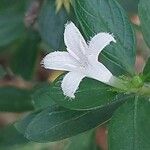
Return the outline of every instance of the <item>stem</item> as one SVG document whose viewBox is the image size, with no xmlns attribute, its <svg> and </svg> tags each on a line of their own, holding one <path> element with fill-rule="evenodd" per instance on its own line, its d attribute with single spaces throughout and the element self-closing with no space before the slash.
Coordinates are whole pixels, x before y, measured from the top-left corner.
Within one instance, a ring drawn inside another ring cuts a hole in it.
<svg viewBox="0 0 150 150">
<path fill-rule="evenodd" d="M 126 87 L 127 82 L 118 78 L 114 76 L 110 79 L 109 84 L 110 85 L 118 89 L 125 91 L 127 90 L 127 85 Z"/>
<path fill-rule="evenodd" d="M 129 86 L 129 82 L 128 82 L 124 80 L 122 80 L 114 76 L 113 76 L 110 81 L 109 84 L 110 85 L 118 89 L 119 90 L 121 90 L 127 93 L 134 93 L 138 95 L 143 95 L 150 96 L 150 85 L 146 84 L 144 84 L 140 87 L 135 87 Z"/>
<path fill-rule="evenodd" d="M 25 14 L 24 22 L 26 27 L 28 28 L 32 26 L 33 28 L 39 14 L 41 8 L 44 1 L 45 0 L 35 0 L 33 1 L 32 1 L 26 13 Z"/>
<path fill-rule="evenodd" d="M 150 86 L 146 84 L 144 84 L 144 85 L 139 91 L 140 94 L 143 95 L 150 96 Z"/>
</svg>

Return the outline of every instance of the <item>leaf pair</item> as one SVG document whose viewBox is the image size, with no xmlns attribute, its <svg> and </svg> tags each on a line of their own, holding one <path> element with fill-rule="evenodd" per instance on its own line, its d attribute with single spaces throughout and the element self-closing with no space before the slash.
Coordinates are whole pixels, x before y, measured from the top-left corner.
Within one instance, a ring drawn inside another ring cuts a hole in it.
<svg viewBox="0 0 150 150">
<path fill-rule="evenodd" d="M 31 140 L 39 142 L 57 141 L 66 138 L 73 136 L 91 129 L 96 127 L 101 124 L 109 120 L 112 115 L 112 114 L 116 108 L 122 104 L 126 99 L 125 97 L 122 101 L 119 101 L 107 106 L 108 107 L 100 108 L 95 110 L 89 111 L 78 111 L 66 109 L 58 106 L 54 106 L 48 107 L 44 110 L 40 111 L 37 111 L 29 115 L 22 120 L 17 123 L 16 124 L 17 129 L 22 133 L 26 136 L 25 137 Z"/>
</svg>

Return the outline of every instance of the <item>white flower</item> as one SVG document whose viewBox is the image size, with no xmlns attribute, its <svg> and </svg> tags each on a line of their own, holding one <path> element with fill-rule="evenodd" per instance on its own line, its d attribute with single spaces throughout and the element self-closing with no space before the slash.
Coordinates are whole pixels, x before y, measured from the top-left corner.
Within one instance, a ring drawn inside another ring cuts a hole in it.
<svg viewBox="0 0 150 150">
<path fill-rule="evenodd" d="M 88 44 L 85 41 L 79 30 L 78 31 L 77 27 L 71 22 L 66 25 L 64 35 L 64 41 L 66 45 L 67 49 L 68 52 L 62 52 L 56 51 L 49 54 L 44 58 L 42 62 L 45 68 L 57 70 L 59 70 L 70 71 L 64 77 L 61 85 L 64 95 L 65 95 L 71 98 L 75 98 L 75 93 L 78 88 L 80 83 L 84 77 L 87 77 L 95 79 L 110 85 L 113 78 L 112 74 L 103 64 L 98 61 L 98 57 L 100 53 L 106 46 L 110 44 L 111 41 L 116 42 L 114 38 L 111 34 L 102 32 L 94 36 Z"/>
</svg>

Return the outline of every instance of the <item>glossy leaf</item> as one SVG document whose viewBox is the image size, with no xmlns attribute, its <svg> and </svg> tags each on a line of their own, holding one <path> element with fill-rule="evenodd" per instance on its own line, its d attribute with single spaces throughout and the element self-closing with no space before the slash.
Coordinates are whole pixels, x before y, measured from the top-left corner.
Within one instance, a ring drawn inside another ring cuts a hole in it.
<svg viewBox="0 0 150 150">
<path fill-rule="evenodd" d="M 120 101 L 106 107 L 99 109 L 91 111 L 75 111 L 62 108 L 55 106 L 57 107 L 49 107 L 36 115 L 32 120 L 31 118 L 33 117 L 28 116 L 22 121 L 17 123 L 16 126 L 17 128 L 22 129 L 22 124 L 26 124 L 24 123 L 27 122 L 27 126 L 23 128 L 23 132 L 28 139 L 33 141 L 40 142 L 56 141 L 70 137 L 86 131 L 96 127 L 97 126 L 107 121 L 112 115 L 112 114 L 116 108 L 124 102 Z"/>
<path fill-rule="evenodd" d="M 133 75 L 134 74 L 135 52 L 135 43 L 133 31 L 130 24 L 128 19 L 124 11 L 118 3 L 114 0 L 81 0 L 74 0 L 74 8 L 79 22 L 83 30 L 83 32 L 88 40 L 96 34 L 100 32 L 108 32 L 113 34 L 117 42 L 115 43 L 111 43 L 111 45 L 107 46 L 100 56 L 100 61 L 105 64 L 114 75 L 132 74 Z"/>
<path fill-rule="evenodd" d="M 31 113 L 27 116 L 23 118 L 19 121 L 14 124 L 14 125 L 19 132 L 23 134 L 27 133 L 26 132 L 26 129 L 27 127 L 36 116 L 37 114 L 41 112 L 42 111 L 36 111 L 32 113 Z"/>
<path fill-rule="evenodd" d="M 64 46 L 63 38 L 64 26 L 66 23 L 68 19 L 68 17 L 66 11 L 63 9 L 62 9 L 58 12 L 56 12 L 56 10 L 55 1 L 49 0 L 45 0 L 45 1 L 41 9 L 41 11 L 38 20 L 39 26 L 39 30 L 42 40 L 48 44 L 53 50 L 62 50 L 62 49 Z"/>
<path fill-rule="evenodd" d="M 36 87 L 35 86 L 34 92 L 32 94 L 32 100 L 34 108 L 38 110 L 43 109 L 49 106 L 55 105 L 55 103 L 52 99 L 50 95 L 49 86 L 51 85 L 48 83 L 44 83 L 40 85 Z"/>
<path fill-rule="evenodd" d="M 14 87 L 0 87 L 0 111 L 17 112 L 21 112 L 26 111 L 33 110 L 33 108 L 30 95 L 31 94 L 30 91 L 16 88 Z"/>
<path fill-rule="evenodd" d="M 150 32 L 149 28 L 150 24 L 150 15 L 149 17 L 150 11 L 150 1 L 148 0 L 140 0 L 139 7 L 139 13 L 141 24 L 141 26 L 144 38 L 148 46 L 150 47 Z"/>
<path fill-rule="evenodd" d="M 104 84 L 96 80 L 87 78 L 83 79 L 75 95 L 75 99 L 71 99 L 68 97 L 64 96 L 61 86 L 61 84 L 62 76 L 52 84 L 49 88 L 49 94 L 51 99 L 53 100 L 58 104 L 64 107 L 66 107 L 70 109 L 82 110 L 89 109 L 94 109 L 98 108 L 103 107 L 118 100 L 117 93 L 118 95 L 118 93 L 112 90 L 111 87 Z"/>
<path fill-rule="evenodd" d="M 28 31 L 28 32 L 23 40 L 14 53 L 14 55 L 12 57 L 11 64 L 10 64 L 12 69 L 14 73 L 21 76 L 25 79 L 29 80 L 30 78 L 31 80 L 35 71 L 35 67 L 37 61 L 37 57 L 39 52 L 38 46 L 39 38 L 38 34 L 36 32 Z"/>
<path fill-rule="evenodd" d="M 150 105 L 149 98 L 139 97 L 134 97 L 136 98 L 132 99 L 129 100 L 120 107 L 119 108 L 115 113 L 110 122 L 108 134 L 109 136 L 109 150 L 149 150 L 150 146 L 150 134 L 149 130 L 150 126 L 150 120 L 149 116 L 150 112 Z"/>
</svg>

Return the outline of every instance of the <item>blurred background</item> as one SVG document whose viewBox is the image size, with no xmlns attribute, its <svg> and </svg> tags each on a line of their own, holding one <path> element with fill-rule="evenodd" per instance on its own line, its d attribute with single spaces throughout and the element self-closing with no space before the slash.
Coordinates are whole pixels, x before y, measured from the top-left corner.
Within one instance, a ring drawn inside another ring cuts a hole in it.
<svg viewBox="0 0 150 150">
<path fill-rule="evenodd" d="M 61 73 L 56 71 L 46 70 L 41 67 L 40 63 L 43 57 L 48 53 L 54 50 L 64 50 L 65 48 L 63 40 L 64 25 L 69 19 L 78 24 L 77 20 L 75 17 L 73 9 L 71 6 L 71 0 L 1 0 L 0 3 L 0 149 L 5 150 L 31 150 L 50 150 L 48 149 L 57 150 L 65 149 L 72 150 L 68 148 L 72 143 L 77 144 L 72 137 L 72 139 L 68 146 L 68 139 L 60 142 L 43 144 L 39 144 L 31 142 L 29 143 L 24 141 L 24 137 L 20 138 L 20 135 L 12 126 L 8 127 L 9 124 L 11 124 L 18 119 L 34 109 L 32 103 L 32 98 L 31 94 L 35 86 L 41 84 L 48 82 L 51 82 Z M 123 7 L 127 13 L 132 23 L 137 39 L 137 57 L 135 66 L 137 73 L 141 72 L 150 52 L 143 39 L 141 32 L 139 19 L 137 14 L 139 0 L 117 0 Z M 91 135 L 93 139 L 97 144 L 99 149 L 107 150 L 107 130 L 105 126 L 97 129 L 96 136 Z M 83 141 L 83 149 L 88 150 L 90 146 L 86 144 L 85 136 L 84 134 L 78 138 Z"/>
</svg>

